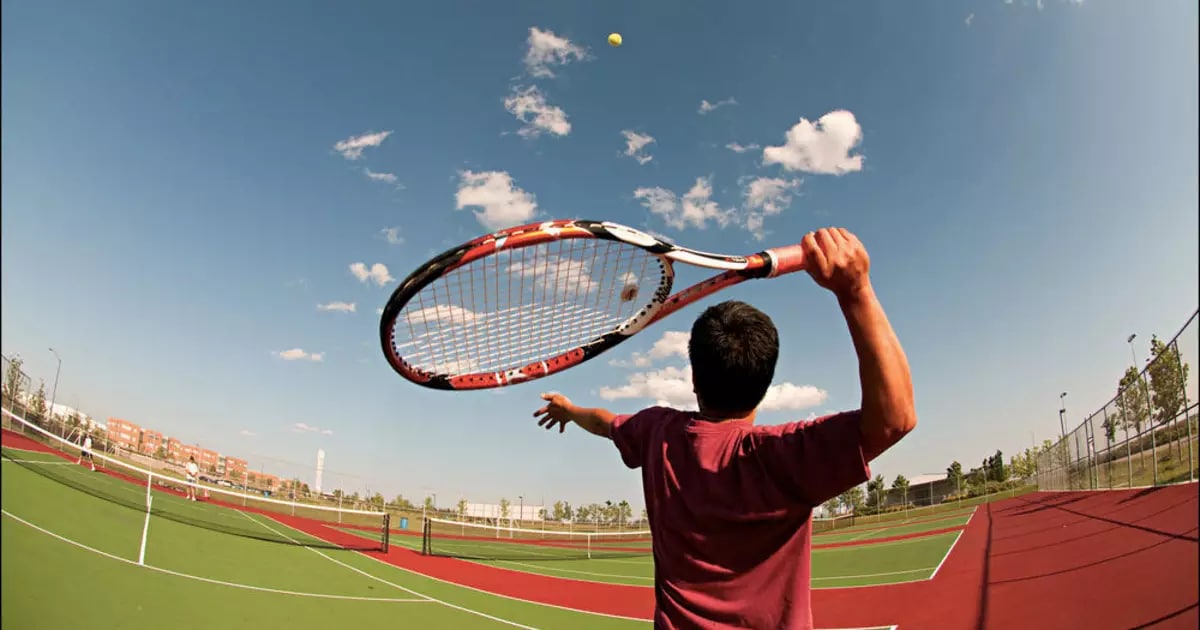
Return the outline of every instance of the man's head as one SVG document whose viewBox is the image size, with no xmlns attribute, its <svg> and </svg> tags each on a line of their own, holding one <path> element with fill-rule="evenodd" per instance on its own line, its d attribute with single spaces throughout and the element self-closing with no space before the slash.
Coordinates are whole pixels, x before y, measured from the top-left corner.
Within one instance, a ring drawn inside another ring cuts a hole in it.
<svg viewBox="0 0 1200 630">
<path fill-rule="evenodd" d="M 708 308 L 698 318 L 693 325 L 689 342 L 689 357 L 693 374 L 693 385 L 702 413 L 718 417 L 734 417 L 746 415 L 755 410 L 764 397 L 772 381 L 779 352 L 778 333 L 772 321 L 767 315 L 750 305 L 737 301 L 726 301 Z"/>
<path fill-rule="evenodd" d="M 195 462 L 194 457 L 190 456 L 189 458 L 189 462 L 193 463 Z"/>
</svg>

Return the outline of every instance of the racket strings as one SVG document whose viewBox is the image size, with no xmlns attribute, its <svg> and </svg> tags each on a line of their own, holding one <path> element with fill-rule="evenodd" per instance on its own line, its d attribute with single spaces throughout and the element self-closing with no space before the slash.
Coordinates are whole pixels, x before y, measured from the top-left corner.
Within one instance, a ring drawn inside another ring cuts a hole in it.
<svg viewBox="0 0 1200 630">
<path fill-rule="evenodd" d="M 502 371 L 553 358 L 592 341 L 616 329 L 650 302 L 666 275 L 661 260 L 639 248 L 614 241 L 587 239 L 565 239 L 535 246 L 499 252 L 464 265 L 431 282 L 408 301 L 395 321 L 393 341 L 398 355 L 420 371 L 453 375 Z M 637 299 L 626 301 L 619 299 L 624 288 L 631 284 L 637 287 Z"/>
</svg>

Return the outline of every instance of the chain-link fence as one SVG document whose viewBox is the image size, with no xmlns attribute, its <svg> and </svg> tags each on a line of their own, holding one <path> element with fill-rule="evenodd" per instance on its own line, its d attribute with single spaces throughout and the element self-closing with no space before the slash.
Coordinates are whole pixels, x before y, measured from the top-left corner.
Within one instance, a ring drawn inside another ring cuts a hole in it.
<svg viewBox="0 0 1200 630">
<path fill-rule="evenodd" d="M 1200 345 L 1198 310 L 1170 341 L 1151 340 L 1151 358 L 1141 371 L 1131 366 L 1120 381 L 1116 395 L 1046 451 L 1038 454 L 1037 481 L 1041 490 L 1107 489 L 1154 486 L 1195 480 L 1200 473 L 1200 449 L 1197 444 L 1198 431 L 1197 378 L 1190 363 L 1197 358 Z"/>
</svg>

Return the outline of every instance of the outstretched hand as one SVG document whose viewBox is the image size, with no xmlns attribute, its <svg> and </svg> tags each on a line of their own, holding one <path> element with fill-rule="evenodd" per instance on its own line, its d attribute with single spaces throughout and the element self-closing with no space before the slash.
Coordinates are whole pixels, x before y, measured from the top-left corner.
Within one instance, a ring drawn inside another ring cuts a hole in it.
<svg viewBox="0 0 1200 630">
<path fill-rule="evenodd" d="M 534 412 L 533 416 L 538 419 L 538 425 L 550 430 L 557 425 L 560 433 L 564 432 L 567 424 L 573 422 L 575 407 L 567 397 L 556 393 L 543 393 L 540 397 L 548 403 Z"/>
</svg>

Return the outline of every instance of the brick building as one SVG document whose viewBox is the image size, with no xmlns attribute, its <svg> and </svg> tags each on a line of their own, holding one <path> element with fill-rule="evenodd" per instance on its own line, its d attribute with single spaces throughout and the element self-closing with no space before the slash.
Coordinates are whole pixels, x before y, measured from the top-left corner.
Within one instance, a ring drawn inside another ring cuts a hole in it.
<svg viewBox="0 0 1200 630">
<path fill-rule="evenodd" d="M 141 443 L 140 452 L 150 456 L 155 456 L 159 449 L 166 446 L 165 437 L 161 432 L 149 429 L 141 429 Z"/>
<path fill-rule="evenodd" d="M 121 449 L 133 451 L 139 451 L 142 430 L 140 426 L 126 420 L 110 417 L 107 421 L 107 431 L 106 436 L 110 444 L 114 445 Z"/>
</svg>

